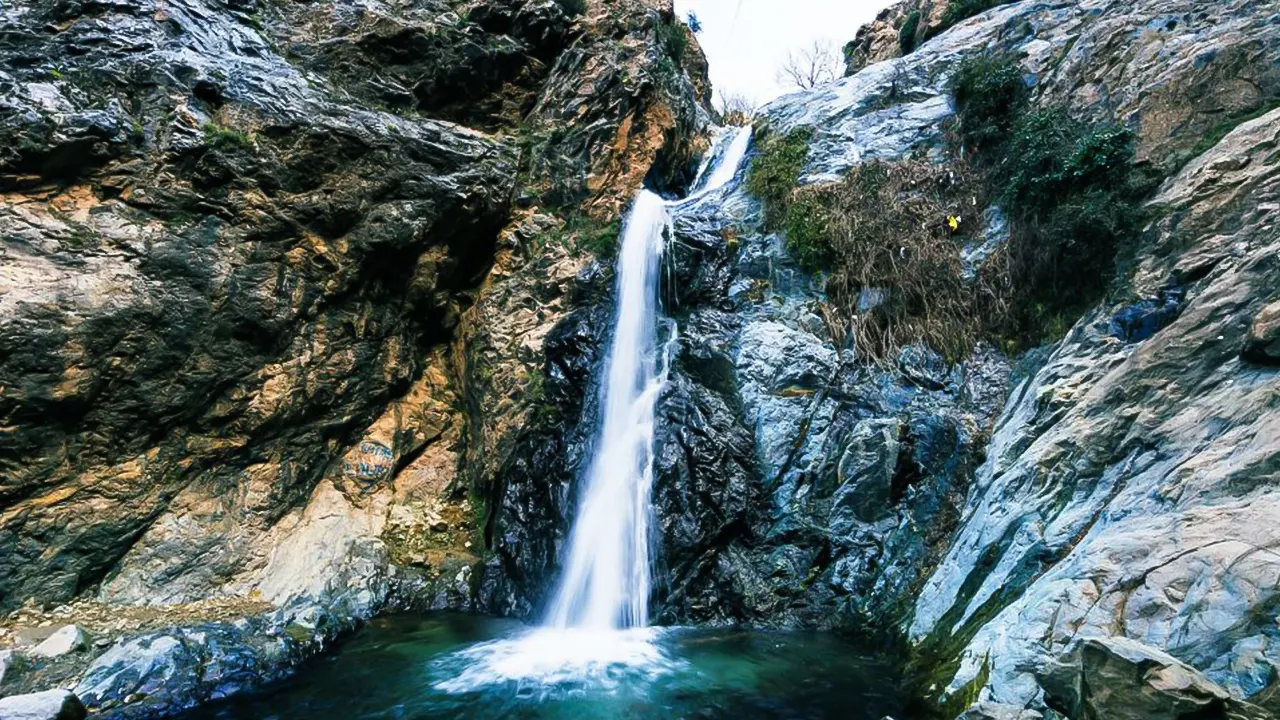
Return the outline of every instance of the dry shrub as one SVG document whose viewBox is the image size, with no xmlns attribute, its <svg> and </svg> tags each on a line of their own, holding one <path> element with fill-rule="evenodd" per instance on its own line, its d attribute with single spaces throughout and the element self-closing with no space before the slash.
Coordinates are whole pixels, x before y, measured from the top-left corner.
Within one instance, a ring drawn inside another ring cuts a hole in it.
<svg viewBox="0 0 1280 720">
<path fill-rule="evenodd" d="M 803 256 L 823 258 L 821 265 L 829 270 L 827 322 L 838 338 L 849 335 L 859 356 L 879 362 L 891 361 L 901 347 L 921 341 L 955 361 L 966 357 L 978 343 L 1000 327 L 1009 312 L 1008 254 L 999 252 L 986 263 L 976 278 L 965 279 L 959 252 L 967 242 L 975 241 L 981 225 L 979 213 L 987 204 L 980 176 L 963 163 L 942 167 L 912 161 L 888 163 L 875 162 L 856 167 L 839 183 L 797 189 L 792 199 L 787 230 L 788 243 Z M 959 217 L 959 229 L 953 231 L 947 220 Z"/>
</svg>

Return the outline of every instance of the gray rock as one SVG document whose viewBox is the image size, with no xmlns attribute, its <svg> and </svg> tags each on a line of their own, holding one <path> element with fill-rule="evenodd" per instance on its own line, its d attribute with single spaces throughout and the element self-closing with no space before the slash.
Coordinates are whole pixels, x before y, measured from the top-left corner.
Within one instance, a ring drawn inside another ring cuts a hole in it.
<svg viewBox="0 0 1280 720">
<path fill-rule="evenodd" d="M 3 688 L 6 682 L 10 682 L 23 670 L 25 663 L 24 657 L 16 651 L 11 649 L 0 650 L 0 688 Z"/>
<path fill-rule="evenodd" d="M 1046 689 L 1048 703 L 1071 717 L 1106 718 L 1110 720 L 1177 720 L 1193 717 L 1264 717 L 1259 709 L 1237 702 L 1226 689 L 1214 683 L 1202 673 L 1164 652 L 1127 638 L 1096 638 L 1082 641 L 1065 656 L 1041 671 L 1041 681 Z"/>
<path fill-rule="evenodd" d="M 36 693 L 0 698 L 0 717 L 4 720 L 83 720 L 86 716 L 86 709 L 79 699 L 72 692 L 62 689 L 58 689 Z"/>
<path fill-rule="evenodd" d="M 999 207 L 993 205 L 983 213 L 981 231 L 977 240 L 969 243 L 961 250 L 962 276 L 966 281 L 973 281 L 994 253 L 1008 242 L 1010 235 L 1007 217 Z"/>
<path fill-rule="evenodd" d="M 78 626 L 68 625 L 60 628 L 29 652 L 33 655 L 45 658 L 57 658 L 85 648 L 87 644 L 87 639 L 83 631 Z"/>
<path fill-rule="evenodd" d="M 899 441 L 900 425 L 898 419 L 873 419 L 857 423 L 849 434 L 837 468 L 837 480 L 841 483 L 832 498 L 832 508 L 829 526 L 832 532 L 839 534 L 849 533 L 854 522 L 872 523 L 881 519 L 893 510 L 891 492 L 901 446 Z"/>
</svg>

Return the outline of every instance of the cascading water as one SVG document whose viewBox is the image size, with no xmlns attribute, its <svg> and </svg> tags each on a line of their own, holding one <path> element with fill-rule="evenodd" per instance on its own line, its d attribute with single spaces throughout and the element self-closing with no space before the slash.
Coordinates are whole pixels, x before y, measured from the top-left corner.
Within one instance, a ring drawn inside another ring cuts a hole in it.
<svg viewBox="0 0 1280 720">
<path fill-rule="evenodd" d="M 670 215 L 725 186 L 733 179 L 750 145 L 751 129 L 743 128 L 721 134 L 694 182 L 695 194 L 670 205 L 648 189 L 639 191 L 624 225 L 617 270 L 617 312 L 602 387 L 601 429 L 571 536 L 566 567 L 546 620 L 553 627 L 604 630 L 647 626 L 650 579 L 649 520 L 653 469 L 654 407 L 665 382 L 670 352 L 676 340 L 675 323 L 667 321 L 667 339 L 660 357 L 657 351 L 658 284 L 665 234 L 670 225 Z"/>
<path fill-rule="evenodd" d="M 623 667 L 642 675 L 659 674 L 673 665 L 652 642 L 653 631 L 647 628 L 651 568 L 649 531 L 656 403 L 665 383 L 670 356 L 676 342 L 675 322 L 660 319 L 658 288 L 665 237 L 674 217 L 724 188 L 735 178 L 750 145 L 751 130 L 743 128 L 721 133 L 704 163 L 688 198 L 669 203 L 647 189 L 638 192 L 624 224 L 617 268 L 617 309 L 601 385 L 600 428 L 570 536 L 565 569 L 550 604 L 543 628 L 512 639 L 479 644 L 454 655 L 448 667 L 462 669 L 434 686 L 449 692 L 463 692 L 500 682 L 533 682 L 542 686 L 593 679 L 607 684 L 616 680 L 611 668 Z"/>
<path fill-rule="evenodd" d="M 617 305 L 613 335 L 602 384 L 601 429 L 571 536 L 566 567 L 546 620 L 552 627 L 603 630 L 646 626 L 650 581 L 649 526 L 655 403 L 665 381 L 668 352 L 660 359 L 656 348 L 657 322 L 657 288 L 664 238 L 669 222 L 667 204 L 656 194 L 643 189 L 637 196 L 624 226 L 617 270 Z M 669 323 L 668 350 L 675 340 L 674 323 Z"/>
</svg>

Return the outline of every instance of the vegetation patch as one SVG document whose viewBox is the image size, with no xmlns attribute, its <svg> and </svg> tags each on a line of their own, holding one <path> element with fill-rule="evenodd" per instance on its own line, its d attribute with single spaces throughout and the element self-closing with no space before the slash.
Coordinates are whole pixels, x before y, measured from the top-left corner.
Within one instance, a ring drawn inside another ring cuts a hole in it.
<svg viewBox="0 0 1280 720">
<path fill-rule="evenodd" d="M 952 93 L 960 120 L 958 135 L 966 146 L 975 150 L 998 144 L 1007 137 L 1015 119 L 1027 101 L 1029 93 L 1020 68 L 1014 58 L 1004 55 L 991 56 L 983 54 L 971 58 L 961 63 L 951 78 L 948 89 Z"/>
<path fill-rule="evenodd" d="M 911 12 L 906 18 L 899 29 L 898 38 L 899 47 L 902 55 L 908 55 L 916 49 L 917 45 L 917 36 L 921 19 L 921 12 L 917 10 Z"/>
<path fill-rule="evenodd" d="M 215 149 L 226 150 L 242 149 L 252 147 L 252 138 L 242 130 L 221 126 L 213 122 L 209 122 L 204 125 L 204 134 L 205 144 Z"/>
<path fill-rule="evenodd" d="M 789 212 L 788 245 L 810 269 L 827 271 L 828 324 L 838 341 L 850 341 L 861 357 L 889 363 L 903 346 L 923 342 L 955 361 L 965 358 L 978 342 L 999 330 L 1000 321 L 1007 316 L 1004 265 L 996 259 L 977 278 L 966 278 L 960 252 L 980 223 L 966 215 L 985 204 L 978 175 L 961 163 L 945 168 L 922 162 L 904 161 L 892 163 L 871 162 L 853 169 L 841 182 L 799 190 Z"/>
<path fill-rule="evenodd" d="M 1143 203 L 1155 184 L 1134 162 L 1134 135 L 1124 126 L 1087 124 L 1056 109 L 1034 110 L 1015 58 L 980 56 L 961 63 L 951 82 L 959 115 L 951 161 L 945 166 L 913 160 L 863 163 L 837 183 L 798 188 L 813 131 L 803 128 L 783 134 L 764 126 L 757 129 L 758 154 L 747 177 L 748 189 L 763 202 L 765 229 L 783 233 L 790 253 L 807 271 L 826 273 L 829 304 L 824 314 L 836 342 L 850 341 L 861 357 L 878 362 L 892 361 L 902 346 L 923 342 L 953 361 L 962 360 L 983 340 L 1012 353 L 1062 336 L 1081 312 L 1104 296 L 1147 220 Z M 980 212 L 994 201 L 1009 217 L 1010 239 L 993 250 L 978 269 L 964 267 L 961 249 L 984 242 Z"/>
<path fill-rule="evenodd" d="M 764 208 L 764 224 L 768 231 L 780 231 L 787 221 L 788 211 L 806 161 L 813 132 L 811 128 L 803 127 L 797 128 L 784 135 L 773 130 L 768 125 L 759 125 L 755 131 L 755 142 L 759 152 L 752 162 L 746 181 L 749 191 L 763 202 Z"/>
<path fill-rule="evenodd" d="M 546 232 L 535 238 L 532 249 L 535 254 L 545 248 L 555 246 L 561 247 L 574 254 L 590 254 L 603 260 L 610 260 L 617 256 L 621 224 L 618 218 L 607 222 L 582 214 L 575 214 L 566 219 L 560 227 Z"/>
<path fill-rule="evenodd" d="M 689 31 L 683 23 L 673 17 L 666 20 L 660 21 L 657 26 L 657 35 L 659 44 L 665 56 L 669 58 L 678 66 L 682 63 L 689 44 Z"/>
<path fill-rule="evenodd" d="M 976 152 L 976 163 L 983 169 L 1001 207 L 1007 212 L 1011 223 L 1010 275 L 1016 312 L 1004 334 L 1005 345 L 1025 346 L 1060 337 L 1073 319 L 1102 297 L 1116 278 L 1119 259 L 1130 253 L 1147 219 L 1144 201 L 1158 183 L 1135 165 L 1134 132 L 1120 125 L 1094 125 L 1073 119 L 1060 109 L 1032 110 L 1016 59 L 1010 56 L 980 56 L 963 62 L 953 77 L 950 88 L 956 98 L 961 139 Z"/>
</svg>

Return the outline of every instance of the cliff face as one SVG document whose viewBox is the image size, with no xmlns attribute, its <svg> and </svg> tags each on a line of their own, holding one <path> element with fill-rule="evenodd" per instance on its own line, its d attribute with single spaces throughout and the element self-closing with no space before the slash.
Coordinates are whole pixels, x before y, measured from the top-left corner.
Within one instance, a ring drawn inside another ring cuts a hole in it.
<svg viewBox="0 0 1280 720">
<path fill-rule="evenodd" d="M 471 607 L 484 544 L 481 529 L 503 438 L 532 423 L 517 413 L 490 414 L 510 394 L 504 361 L 542 374 L 542 338 L 560 316 L 522 283 L 576 283 L 576 272 L 597 262 L 588 251 L 544 250 L 524 228 L 589 212 L 606 224 L 654 166 L 657 181 L 677 185 L 691 160 L 705 93 L 698 46 L 664 3 L 589 2 L 581 14 L 555 0 L 383 3 L 129 2 L 106 3 L 29 2 L 0 10 L 0 528 L 0 609 L 70 602 L 92 626 L 94 603 L 192 607 L 174 619 L 199 622 L 203 603 L 287 609 L 260 621 L 278 629 L 305 614 L 307 630 L 247 651 L 261 669 L 297 659 L 349 622 L 390 605 Z M 183 706 L 217 689 L 199 678 L 146 699 L 154 708 Z M 179 633 L 169 660 L 203 662 L 212 650 Z M 109 707 L 135 691 L 86 682 L 86 700 Z M 270 632 L 228 627 L 217 648 Z M 101 659 L 103 678 L 139 656 Z M 96 628 L 107 638 L 157 622 Z M 504 324 L 516 304 L 530 314 Z"/>
<path fill-rule="evenodd" d="M 797 301 L 823 296 L 776 263 L 754 260 L 778 240 L 740 231 L 728 298 L 740 293 L 728 322 L 718 308 L 698 311 L 714 347 L 731 347 L 715 379 L 694 375 L 693 398 L 712 392 L 743 417 L 718 437 L 754 486 L 768 491 L 768 514 L 735 513 L 725 499 L 716 515 L 743 518 L 703 547 L 685 588 L 716 587 L 701 596 L 749 598 L 730 614 L 768 623 L 844 622 L 870 628 L 902 628 L 924 661 L 941 663 L 954 696 L 980 701 L 973 717 L 1031 717 L 1096 701 L 1096 717 L 1119 717 L 1119 690 L 1108 701 L 1063 691 L 1058 656 L 1078 653 L 1081 640 L 1117 637 L 1145 650 L 1099 644 L 1091 652 L 1197 667 L 1233 698 L 1275 704 L 1277 537 L 1273 529 L 1277 491 L 1277 364 L 1272 349 L 1280 233 L 1270 212 L 1276 193 L 1275 139 L 1280 81 L 1274 2 L 1025 2 L 1000 7 L 960 23 L 902 58 L 886 44 L 895 19 L 930 8 L 909 4 L 888 12 L 862 35 L 873 63 L 833 85 L 781 99 L 763 112 L 775 132 L 813 128 L 802 181 L 826 183 L 871 160 L 952 162 L 944 137 L 955 109 L 945 84 L 959 62 L 975 54 L 1015 52 L 1036 108 L 1059 107 L 1085 121 L 1123 124 L 1134 132 L 1137 160 L 1165 180 L 1147 208 L 1155 219 L 1131 244 L 1135 261 L 1120 291 L 1081 318 L 1062 341 L 1020 359 L 1013 376 L 998 357 L 980 354 L 956 368 L 903 353 L 896 372 L 880 378 L 842 362 L 825 327 Z M 985 241 L 1000 243 L 1004 227 L 979 207 Z M 697 617 L 709 604 L 696 599 L 683 612 Z M 742 310 L 753 276 L 762 286 Z M 1000 413 L 1003 382 L 1013 387 Z M 739 218 L 755 212 L 744 197 Z"/>
</svg>

